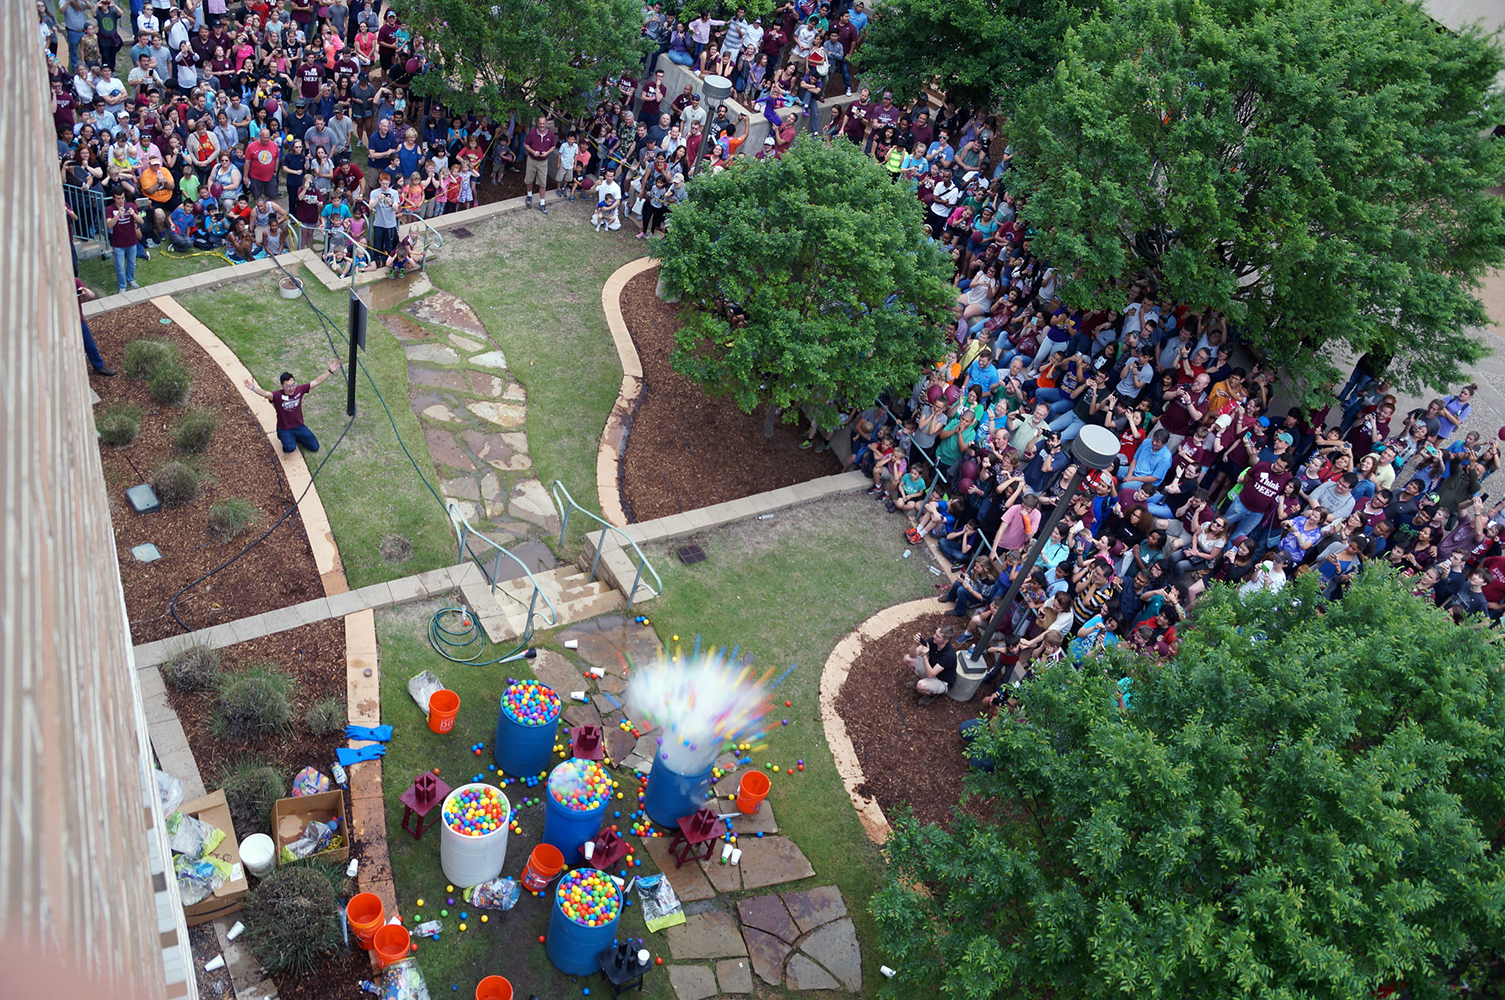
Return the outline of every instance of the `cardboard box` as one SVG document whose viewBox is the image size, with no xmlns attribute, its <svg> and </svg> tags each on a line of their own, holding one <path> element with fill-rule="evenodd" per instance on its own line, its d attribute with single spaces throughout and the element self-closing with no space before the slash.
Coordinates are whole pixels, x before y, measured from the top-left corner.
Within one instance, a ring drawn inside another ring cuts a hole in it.
<svg viewBox="0 0 1505 1000">
<path fill-rule="evenodd" d="M 350 834 L 343 793 L 340 789 L 312 795 L 279 799 L 274 803 L 272 811 L 272 829 L 278 855 L 278 864 L 281 865 L 281 848 L 299 839 L 309 820 L 327 821 L 338 817 L 342 846 L 315 856 L 322 859 L 343 862 L 349 859 Z"/>
<path fill-rule="evenodd" d="M 192 927 L 241 910 L 248 887 L 240 857 L 237 838 L 224 792 L 217 791 L 182 805 L 179 810 L 186 816 L 198 819 L 223 831 L 226 837 L 210 855 L 231 865 L 232 879 L 198 904 L 184 908 L 187 926 Z"/>
</svg>

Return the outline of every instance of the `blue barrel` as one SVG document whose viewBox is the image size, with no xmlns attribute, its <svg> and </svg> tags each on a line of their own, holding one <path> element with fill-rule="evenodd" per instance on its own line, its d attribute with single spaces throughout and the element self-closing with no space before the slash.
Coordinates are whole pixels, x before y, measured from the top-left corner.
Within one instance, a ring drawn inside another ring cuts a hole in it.
<svg viewBox="0 0 1505 1000">
<path fill-rule="evenodd" d="M 609 791 L 594 807 L 583 808 L 558 801 L 555 793 L 562 788 L 579 787 L 579 777 L 589 771 L 602 780 L 610 780 L 604 769 L 596 762 L 572 759 L 559 764 L 551 773 L 544 798 L 545 818 L 541 842 L 554 846 L 565 856 L 566 864 L 573 867 L 583 862 L 580 846 L 596 837 L 600 830 L 611 795 Z"/>
<path fill-rule="evenodd" d="M 691 815 L 708 802 L 706 797 L 714 765 L 697 774 L 685 775 L 673 770 L 660 758 L 656 758 L 650 771 L 644 798 L 644 806 L 650 818 L 660 825 L 676 830 L 678 819 Z"/>
<path fill-rule="evenodd" d="M 617 916 L 600 926 L 590 927 L 578 923 L 565 914 L 559 897 L 566 889 L 568 880 L 562 880 L 557 890 L 546 937 L 546 953 L 550 961 L 562 972 L 572 975 L 587 975 L 600 971 L 599 954 L 612 947 L 617 936 L 622 905 L 620 887 L 617 892 Z"/>
<path fill-rule="evenodd" d="M 557 739 L 557 725 L 562 706 L 552 689 L 533 681 L 514 681 L 503 694 L 500 704 L 494 744 L 494 759 L 499 770 L 515 777 L 535 777 L 546 771 L 553 756 L 553 748 Z M 528 700 L 533 707 L 519 715 L 515 707 L 520 698 Z M 540 697 L 550 703 L 540 710 L 535 704 Z"/>
</svg>

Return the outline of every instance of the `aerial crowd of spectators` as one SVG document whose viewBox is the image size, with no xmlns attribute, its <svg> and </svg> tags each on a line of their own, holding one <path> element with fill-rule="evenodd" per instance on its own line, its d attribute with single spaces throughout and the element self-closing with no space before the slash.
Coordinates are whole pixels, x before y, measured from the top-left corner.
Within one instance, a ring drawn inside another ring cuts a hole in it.
<svg viewBox="0 0 1505 1000">
<path fill-rule="evenodd" d="M 647 55 L 640 72 L 604 79 L 575 120 L 545 111 L 525 121 L 450 114 L 441 102 L 409 96 L 411 79 L 429 69 L 423 38 L 402 23 L 399 9 L 370 0 L 248 0 L 231 11 L 224 0 L 133 0 L 129 14 L 114 0 L 62 0 L 58 18 L 39 2 L 65 192 L 77 232 L 111 244 L 119 290 L 135 286 L 135 263 L 156 247 L 248 259 L 304 245 L 318 232 L 338 272 L 413 265 L 421 251 L 398 237 L 400 222 L 470 208 L 511 170 L 521 173 L 528 206 L 586 197 L 597 230 L 617 230 L 636 216 L 639 239 L 664 230 L 693 173 L 785 154 L 802 126 L 829 141 L 852 141 L 921 202 L 928 234 L 952 256 L 956 293 L 952 347 L 908 397 L 852 412 L 853 463 L 873 477 L 873 497 L 910 518 L 909 541 L 933 539 L 959 576 L 940 585 L 965 629 L 918 640 L 909 660 L 921 696 L 941 694 L 955 680 L 955 647 L 974 636 L 1018 574 L 1026 579 L 991 652 L 1005 680 L 1122 640 L 1152 656 L 1175 652 L 1177 623 L 1212 580 L 1275 591 L 1294 573 L 1315 572 L 1334 597 L 1366 562 L 1381 559 L 1416 577 L 1417 590 L 1460 615 L 1505 610 L 1504 499 L 1490 505 L 1480 486 L 1501 464 L 1496 438 L 1467 428 L 1473 385 L 1403 415 L 1385 373 L 1389 359 L 1367 354 L 1323 407 L 1271 407 L 1276 375 L 1251 361 L 1223 316 L 1166 298 L 1151 284 L 1124 276 L 1124 311 L 1076 311 L 1059 301 L 1060 272 L 1035 254 L 1008 176 L 1014 151 L 987 113 L 923 95 L 907 106 L 853 84 L 869 17 L 864 2 L 797 0 L 762 18 L 692 9 L 677 18 L 656 1 L 642 9 Z M 730 79 L 737 98 L 771 125 L 760 149 L 745 151 L 751 117 L 723 103 L 712 110 L 695 82 L 670 95 L 661 61 Z M 1068 496 L 1073 440 L 1087 424 L 1107 428 L 1121 443 L 1117 468 L 1091 474 Z M 1068 508 L 1035 562 L 1022 564 L 1042 520 L 1059 504 Z M 829 446 L 812 426 L 805 447 Z"/>
</svg>

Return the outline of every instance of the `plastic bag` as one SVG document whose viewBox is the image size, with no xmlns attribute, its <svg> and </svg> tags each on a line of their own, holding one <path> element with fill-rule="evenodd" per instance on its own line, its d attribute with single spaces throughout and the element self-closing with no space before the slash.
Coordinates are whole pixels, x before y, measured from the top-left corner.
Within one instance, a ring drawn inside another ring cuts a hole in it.
<svg viewBox="0 0 1505 1000">
<path fill-rule="evenodd" d="M 477 885 L 465 890 L 465 899 L 477 908 L 509 910 L 516 904 L 520 894 L 520 885 L 516 879 L 509 877 L 500 877 Z"/>
<path fill-rule="evenodd" d="M 211 857 L 193 860 L 180 855 L 174 860 L 174 869 L 177 875 L 181 900 L 184 906 L 191 906 L 205 900 L 217 889 L 230 880 L 231 866 L 222 860 Z"/>
<path fill-rule="evenodd" d="M 437 676 L 430 671 L 426 670 L 411 678 L 408 684 L 409 693 L 426 716 L 429 714 L 429 700 L 433 693 L 443 689 L 443 685 Z"/>
<path fill-rule="evenodd" d="M 387 967 L 382 973 L 382 1000 L 430 1000 L 430 996 L 416 959 L 407 958 Z"/>
<path fill-rule="evenodd" d="M 169 845 L 172 851 L 191 860 L 198 860 L 210 854 L 225 838 L 225 833 L 212 825 L 177 811 L 166 818 L 166 826 L 169 836 Z"/>
<path fill-rule="evenodd" d="M 679 900 L 668 880 L 660 874 L 640 877 L 636 880 L 645 922 L 651 932 L 684 923 L 686 919 Z"/>
<path fill-rule="evenodd" d="M 298 839 L 282 847 L 278 857 L 284 863 L 303 858 L 311 857 L 337 845 L 335 841 L 338 825 L 338 818 L 327 823 L 311 821 L 306 825 L 302 834 Z"/>
<path fill-rule="evenodd" d="M 306 766 L 294 778 L 291 790 L 291 796 L 296 797 L 317 794 L 328 791 L 331 786 L 330 778 L 312 766 Z"/>
<path fill-rule="evenodd" d="M 182 781 L 158 769 L 154 769 L 158 793 L 161 802 L 163 815 L 166 816 L 178 811 L 184 799 L 184 791 Z"/>
</svg>

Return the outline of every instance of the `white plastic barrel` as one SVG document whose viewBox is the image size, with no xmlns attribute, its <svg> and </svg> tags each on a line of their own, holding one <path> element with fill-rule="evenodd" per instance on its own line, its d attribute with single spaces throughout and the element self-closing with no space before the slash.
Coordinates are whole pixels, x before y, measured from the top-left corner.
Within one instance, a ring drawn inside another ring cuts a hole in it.
<svg viewBox="0 0 1505 1000">
<path fill-rule="evenodd" d="M 440 838 L 441 867 L 448 882 L 459 888 L 473 886 L 499 876 L 504 868 L 508 839 L 508 826 L 505 822 L 497 829 L 481 836 L 469 836 L 456 832 L 443 820 L 441 811 Z M 468 789 L 485 788 L 500 794 L 510 813 L 510 800 L 496 787 L 482 783 L 464 785 L 454 789 L 446 799 L 442 810 L 447 811 L 452 800 Z"/>
<path fill-rule="evenodd" d="M 247 837 L 239 846 L 241 860 L 246 870 L 251 874 L 259 878 L 267 876 L 274 867 L 276 852 L 274 841 L 266 834 L 256 833 Z"/>
</svg>

